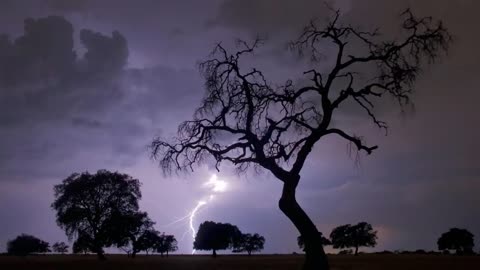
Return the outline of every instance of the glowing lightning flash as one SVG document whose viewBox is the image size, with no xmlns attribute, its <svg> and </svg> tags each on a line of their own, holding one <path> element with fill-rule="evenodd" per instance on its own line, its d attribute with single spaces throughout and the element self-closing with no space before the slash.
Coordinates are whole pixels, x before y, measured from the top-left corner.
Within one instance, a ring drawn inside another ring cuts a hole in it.
<svg viewBox="0 0 480 270">
<path fill-rule="evenodd" d="M 191 212 L 189 216 L 189 223 L 190 229 L 192 233 L 192 237 L 194 240 L 196 236 L 196 232 L 193 223 L 194 218 L 197 212 L 203 205 L 207 204 L 207 202 L 203 201 L 199 201 L 196 206 Z M 195 251 L 196 250 L 192 251 L 195 252 Z"/>
<path fill-rule="evenodd" d="M 181 238 L 182 240 L 186 235 L 190 230 L 193 240 L 194 240 L 196 236 L 196 231 L 194 227 L 194 219 L 199 210 L 205 205 L 210 202 L 215 198 L 215 193 L 221 193 L 227 191 L 227 182 L 220 180 L 219 181 L 214 173 L 207 182 L 203 184 L 203 186 L 210 189 L 210 195 L 204 199 L 197 202 L 197 205 L 185 216 L 177 219 L 170 223 L 164 226 L 171 226 L 179 223 L 188 222 L 188 228 L 183 234 Z M 194 249 L 191 254 L 193 254 L 197 251 Z"/>
<path fill-rule="evenodd" d="M 213 200 L 215 196 L 214 193 L 221 193 L 226 191 L 227 189 L 227 185 L 226 181 L 218 180 L 216 175 L 214 174 L 209 180 L 209 181 L 204 184 L 205 187 L 209 187 L 210 188 L 212 193 L 208 196 L 208 200 L 200 200 L 190 213 L 188 216 L 189 220 L 189 225 L 193 240 L 195 240 L 196 234 L 196 232 L 194 226 L 194 219 L 196 214 L 202 206 L 206 205 L 209 202 Z M 196 251 L 197 250 L 193 249 L 192 253 L 193 255 Z"/>
</svg>

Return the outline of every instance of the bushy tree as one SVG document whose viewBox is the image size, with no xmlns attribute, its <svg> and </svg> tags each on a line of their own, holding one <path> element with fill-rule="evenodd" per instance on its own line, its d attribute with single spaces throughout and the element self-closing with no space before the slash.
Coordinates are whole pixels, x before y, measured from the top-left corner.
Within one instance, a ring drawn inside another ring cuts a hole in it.
<svg viewBox="0 0 480 270">
<path fill-rule="evenodd" d="M 305 242 L 302 235 L 301 235 L 297 237 L 297 243 L 300 249 L 304 250 L 305 252 Z M 322 233 L 320 232 L 319 231 L 320 237 L 321 237 L 323 246 L 330 245 L 331 245 L 331 241 L 328 238 L 324 237 Z"/>
<path fill-rule="evenodd" d="M 249 256 L 250 256 L 252 252 L 259 252 L 264 249 L 265 238 L 262 236 L 256 233 L 252 235 L 253 234 L 246 233 L 248 234 L 242 234 L 235 244 L 235 248 L 234 248 L 233 252 L 247 252 Z"/>
<path fill-rule="evenodd" d="M 34 253 L 45 253 L 50 252 L 49 243 L 42 240 L 34 236 L 26 234 L 21 234 L 12 240 L 8 241 L 7 246 L 7 251 L 9 255 L 24 256 Z"/>
<path fill-rule="evenodd" d="M 128 235 L 128 231 L 130 224 L 124 220 L 130 220 L 138 211 L 138 201 L 141 197 L 140 186 L 139 181 L 125 174 L 104 170 L 100 170 L 95 174 L 91 174 L 87 172 L 79 174 L 75 173 L 70 176 L 54 187 L 55 197 L 52 207 L 56 210 L 57 224 L 64 229 L 70 240 L 75 236 L 82 236 L 82 241 L 92 241 L 89 245 L 89 250 L 97 254 L 100 259 L 105 259 L 103 248 L 122 243 Z"/>
<path fill-rule="evenodd" d="M 217 256 L 216 251 L 234 248 L 238 242 L 239 237 L 241 237 L 241 233 L 239 229 L 235 226 L 228 223 L 218 223 L 211 221 L 205 221 L 200 225 L 193 244 L 194 249 L 201 250 L 212 250 L 212 256 L 215 257 Z"/>
<path fill-rule="evenodd" d="M 355 248 L 354 254 L 358 256 L 358 248 L 362 246 L 371 247 L 375 247 L 376 243 L 377 236 L 371 225 L 365 222 L 360 222 L 359 224 L 353 225 L 348 224 L 337 227 L 333 229 L 330 235 L 331 241 L 334 248 Z"/>
<path fill-rule="evenodd" d="M 158 240 L 156 247 L 156 251 L 161 254 L 162 258 L 164 253 L 166 253 L 167 258 L 169 254 L 169 252 L 173 252 L 177 250 L 178 249 L 177 245 L 177 241 L 174 236 L 175 235 L 165 235 L 163 232 L 161 236 L 160 234 L 159 242 Z"/>
<path fill-rule="evenodd" d="M 135 244 L 136 248 L 139 252 L 141 251 L 145 251 L 147 255 L 151 252 L 155 252 L 160 241 L 161 241 L 161 237 L 159 232 L 153 229 L 150 229 L 143 232 L 138 239 Z"/>
<path fill-rule="evenodd" d="M 379 147 L 367 144 L 361 136 L 349 133 L 350 128 L 337 125 L 336 117 L 351 106 L 357 106 L 378 128 L 387 129 L 386 123 L 378 119 L 374 107 L 392 97 L 402 106 L 409 101 L 417 78 L 425 63 L 435 61 L 447 49 L 451 38 L 444 26 L 430 18 L 418 18 L 408 10 L 401 15 L 398 38 L 390 39 L 375 30 L 370 31 L 342 23 L 340 14 L 337 10 L 329 22 L 321 26 L 313 22 L 305 27 L 299 37 L 291 43 L 291 48 L 302 56 L 309 56 L 314 61 L 306 61 L 305 71 L 295 78 L 285 78 L 285 84 L 277 86 L 267 79 L 264 72 L 257 68 L 250 68 L 246 59 L 257 51 L 262 42 L 257 40 L 252 43 L 240 42 L 238 51 L 230 52 L 219 43 L 209 58 L 199 66 L 205 79 L 206 94 L 191 120 L 183 122 L 179 127 L 177 136 L 171 139 L 159 138 L 152 141 L 152 151 L 165 173 L 174 170 L 190 170 L 195 166 L 209 160 L 216 162 L 217 169 L 222 162 L 230 162 L 242 173 L 251 166 L 265 169 L 273 174 L 283 186 L 278 207 L 291 221 L 305 240 L 305 269 L 329 269 L 327 258 L 323 249 L 322 240 L 315 225 L 296 200 L 296 193 L 302 170 L 315 145 L 330 136 L 335 136 L 346 141 L 358 150 L 370 154 Z M 327 56 L 329 61 L 317 61 L 323 56 Z"/>
<path fill-rule="evenodd" d="M 68 252 L 68 250 L 69 246 L 64 242 L 57 242 L 53 244 L 52 249 L 54 252 L 64 254 Z"/>
<path fill-rule="evenodd" d="M 443 233 L 437 241 L 438 249 L 443 251 L 447 250 L 455 250 L 457 255 L 468 254 L 473 254 L 474 242 L 474 235 L 466 229 L 452 228 L 447 232 Z"/>
<path fill-rule="evenodd" d="M 138 212 L 130 215 L 126 215 L 118 218 L 118 220 L 112 221 L 116 224 L 115 228 L 112 228 L 112 233 L 116 235 L 123 236 L 123 239 L 119 239 L 117 242 L 117 247 L 126 251 L 130 255 L 134 258 L 138 252 L 145 251 L 151 247 L 151 244 L 149 247 L 149 240 L 148 236 L 150 236 L 153 234 L 159 234 L 154 230 L 153 225 L 155 224 L 148 216 L 147 212 Z"/>
</svg>

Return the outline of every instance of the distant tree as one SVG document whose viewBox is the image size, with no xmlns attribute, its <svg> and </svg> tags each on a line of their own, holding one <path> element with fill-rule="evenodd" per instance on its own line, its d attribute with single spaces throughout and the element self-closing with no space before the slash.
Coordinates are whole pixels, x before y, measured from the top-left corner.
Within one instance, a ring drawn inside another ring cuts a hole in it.
<svg viewBox="0 0 480 270">
<path fill-rule="evenodd" d="M 446 232 L 441 235 L 437 242 L 438 249 L 442 251 L 455 250 L 457 255 L 468 254 L 473 254 L 474 242 L 474 235 L 466 229 L 453 228 Z"/>
<path fill-rule="evenodd" d="M 111 221 L 117 225 L 112 229 L 111 233 L 118 236 L 123 237 L 117 241 L 117 247 L 125 251 L 134 258 L 138 252 L 145 251 L 151 248 L 153 244 L 149 244 L 149 240 L 148 236 L 159 233 L 154 230 L 153 225 L 155 224 L 148 216 L 147 212 L 137 212 L 130 215 L 119 216 L 116 220 Z"/>
<path fill-rule="evenodd" d="M 25 256 L 34 253 L 45 253 L 50 252 L 49 243 L 42 240 L 34 236 L 26 234 L 21 234 L 12 240 L 8 241 L 7 246 L 7 250 L 8 254 L 12 255 L 21 256 Z"/>
<path fill-rule="evenodd" d="M 302 236 L 301 235 L 297 237 L 297 243 L 300 249 L 304 250 L 305 252 L 305 242 Z M 328 238 L 324 237 L 322 233 L 320 232 L 319 231 L 323 246 L 330 245 L 331 245 L 331 241 Z"/>
<path fill-rule="evenodd" d="M 376 243 L 377 236 L 371 225 L 365 222 L 360 222 L 359 224 L 353 225 L 348 224 L 340 226 L 334 229 L 333 230 L 330 235 L 331 241 L 334 248 L 355 248 L 354 254 L 358 256 L 358 248 L 362 246 L 371 247 L 375 247 Z"/>
<path fill-rule="evenodd" d="M 156 246 L 156 251 L 161 254 L 162 258 L 164 253 L 166 253 L 167 258 L 169 254 L 169 252 L 174 252 L 178 249 L 177 245 L 177 241 L 174 236 L 175 235 L 166 235 L 162 233 Z"/>
<path fill-rule="evenodd" d="M 235 247 L 233 251 L 234 252 L 238 253 L 243 252 L 247 252 L 249 256 L 250 256 L 252 252 L 259 252 L 264 249 L 265 238 L 256 233 L 252 235 L 252 234 L 247 233 L 249 234 L 242 234 L 239 238 L 235 244 Z"/>
<path fill-rule="evenodd" d="M 52 249 L 54 252 L 64 254 L 68 252 L 68 250 L 69 246 L 64 242 L 57 242 L 53 244 Z"/>
<path fill-rule="evenodd" d="M 171 139 L 157 138 L 152 143 L 152 152 L 159 162 L 163 171 L 168 173 L 174 170 L 189 170 L 204 162 L 213 161 L 219 169 L 221 162 L 230 162 L 242 173 L 252 166 L 270 171 L 283 187 L 279 203 L 280 210 L 286 215 L 305 238 L 305 269 L 329 269 L 327 258 L 323 249 L 322 240 L 314 223 L 297 202 L 296 192 L 305 164 L 316 144 L 331 136 L 335 136 L 354 146 L 358 150 L 370 154 L 379 147 L 365 143 L 363 137 L 348 132 L 352 128 L 338 126 L 337 116 L 352 106 L 357 106 L 379 129 L 387 129 L 387 124 L 376 117 L 378 113 L 374 108 L 392 98 L 401 106 L 409 102 L 413 92 L 415 83 L 425 64 L 434 62 L 446 51 L 451 40 L 449 33 L 441 23 L 429 18 L 416 17 L 409 9 L 401 14 L 397 38 L 381 34 L 376 30 L 369 31 L 343 22 L 339 11 L 335 11 L 330 21 L 322 25 L 312 22 L 305 27 L 297 39 L 292 42 L 290 48 L 314 61 L 303 61 L 305 69 L 298 77 L 286 78 L 283 85 L 275 85 L 260 69 L 251 67 L 249 60 L 263 43 L 259 40 L 249 43 L 240 41 L 238 51 L 230 52 L 219 43 L 215 47 L 209 58 L 199 65 L 205 80 L 206 93 L 192 119 L 179 125 L 177 136 Z"/>
<path fill-rule="evenodd" d="M 138 201 L 141 197 L 140 186 L 139 181 L 125 174 L 103 170 L 99 170 L 96 174 L 91 174 L 87 172 L 81 174 L 75 173 L 67 178 L 61 184 L 54 186 L 55 196 L 55 200 L 51 206 L 57 211 L 57 224 L 64 229 L 70 240 L 76 235 L 82 235 L 83 241 L 90 240 L 89 250 L 97 254 L 100 259 L 105 259 L 103 248 L 122 243 L 128 235 L 130 225 L 124 220 L 131 220 L 131 216 L 135 215 L 138 211 Z"/>
<path fill-rule="evenodd" d="M 216 250 L 223 250 L 231 248 L 234 248 L 241 234 L 240 230 L 236 226 L 226 223 L 218 223 L 211 221 L 204 221 L 200 226 L 195 238 L 194 243 L 194 249 L 201 250 L 212 250 L 212 256 L 217 257 Z"/>
<path fill-rule="evenodd" d="M 161 240 L 160 236 L 160 232 L 157 231 L 153 229 L 149 229 L 151 230 L 147 230 L 141 235 L 136 243 L 138 251 L 145 251 L 147 255 L 156 251 L 158 244 Z"/>
</svg>

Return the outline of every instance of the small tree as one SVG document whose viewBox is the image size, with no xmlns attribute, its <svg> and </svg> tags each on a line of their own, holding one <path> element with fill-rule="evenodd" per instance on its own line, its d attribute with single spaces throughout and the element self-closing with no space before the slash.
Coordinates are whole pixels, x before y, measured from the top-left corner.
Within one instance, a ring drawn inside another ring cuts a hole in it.
<svg viewBox="0 0 480 270">
<path fill-rule="evenodd" d="M 68 252 L 68 250 L 69 246 L 64 242 L 57 242 L 53 244 L 52 248 L 54 252 L 64 254 Z"/>
<path fill-rule="evenodd" d="M 438 249 L 442 251 L 455 250 L 457 255 L 468 254 L 473 254 L 474 242 L 474 235 L 466 229 L 452 228 L 447 232 L 443 233 L 437 241 Z"/>
<path fill-rule="evenodd" d="M 89 250 L 97 254 L 100 259 L 105 259 L 103 248 L 121 244 L 128 235 L 130 224 L 124 220 L 131 220 L 131 216 L 136 214 L 138 210 L 138 201 L 141 197 L 140 186 L 139 181 L 125 174 L 103 170 L 99 170 L 96 174 L 91 174 L 87 172 L 80 174 L 75 173 L 67 178 L 60 184 L 54 187 L 55 195 L 55 200 L 51 205 L 57 212 L 57 224 L 64 229 L 70 240 L 77 235 L 83 237 L 82 241 L 90 240 Z"/>
<path fill-rule="evenodd" d="M 221 250 L 232 248 L 236 245 L 236 240 L 241 236 L 241 232 L 236 226 L 226 223 L 218 223 L 211 221 L 204 221 L 200 226 L 195 238 L 194 243 L 194 249 L 201 250 L 212 250 L 212 256 L 215 257 L 217 256 L 216 251 Z"/>
<path fill-rule="evenodd" d="M 358 248 L 362 246 L 371 247 L 375 247 L 376 243 L 377 236 L 371 225 L 365 222 L 361 222 L 355 225 L 346 224 L 333 229 L 330 235 L 331 241 L 334 248 L 355 248 L 354 256 L 358 255 Z"/>
<path fill-rule="evenodd" d="M 116 224 L 115 228 L 112 228 L 111 234 L 120 236 L 124 238 L 117 240 L 117 247 L 125 251 L 134 258 L 138 252 L 145 251 L 151 248 L 152 244 L 151 243 L 149 247 L 149 242 L 154 241 L 148 238 L 153 234 L 159 234 L 154 230 L 153 226 L 155 223 L 148 216 L 147 212 L 137 212 L 130 215 L 121 216 L 116 220 L 111 221 Z"/>
<path fill-rule="evenodd" d="M 300 249 L 303 249 L 301 250 L 305 251 L 305 242 L 302 236 L 303 235 L 301 235 L 297 237 L 297 243 Z M 323 246 L 330 245 L 331 245 L 331 241 L 328 238 L 324 237 L 322 233 L 320 232 L 319 231 L 320 237 L 321 237 Z"/>
<path fill-rule="evenodd" d="M 166 235 L 162 233 L 156 246 L 156 251 L 161 254 L 162 258 L 164 253 L 166 253 L 167 258 L 169 254 L 169 252 L 173 252 L 177 250 L 178 249 L 177 245 L 177 241 L 174 236 L 175 235 Z"/>
<path fill-rule="evenodd" d="M 153 229 L 149 229 L 144 232 L 138 239 L 138 240 L 135 244 L 135 250 L 136 248 L 139 252 L 141 251 L 145 251 L 147 255 L 151 252 L 151 253 L 155 252 L 158 244 L 161 240 L 159 232 Z"/>
<path fill-rule="evenodd" d="M 249 256 L 250 256 L 252 252 L 259 252 L 264 249 L 265 238 L 256 233 L 254 234 L 242 234 L 239 239 L 235 244 L 235 248 L 232 252 L 247 252 Z"/>
<path fill-rule="evenodd" d="M 376 145 L 367 144 L 361 136 L 351 133 L 349 126 L 337 126 L 336 116 L 350 106 L 357 106 L 379 129 L 387 129 L 386 123 L 377 118 L 378 112 L 374 111 L 375 106 L 386 101 L 388 95 L 402 106 L 410 100 L 414 85 L 425 63 L 435 61 L 447 50 L 451 39 L 443 24 L 428 17 L 419 19 L 408 10 L 401 14 L 398 38 L 389 39 L 375 30 L 369 31 L 342 22 L 340 12 L 335 11 L 331 20 L 321 27 L 313 22 L 306 26 L 298 38 L 291 43 L 291 48 L 312 59 L 298 77 L 285 78 L 285 84 L 277 86 L 266 78 L 265 73 L 257 68 L 250 68 L 245 58 L 251 57 L 262 43 L 258 39 L 252 43 L 240 42 L 238 51 L 230 52 L 220 44 L 216 46 L 209 59 L 200 64 L 200 68 L 205 80 L 205 96 L 192 119 L 179 125 L 177 136 L 171 140 L 159 138 L 152 141 L 152 151 L 164 172 L 168 173 L 174 170 L 189 170 L 211 158 L 218 168 L 222 162 L 230 162 L 242 173 L 251 166 L 271 172 L 283 187 L 279 200 L 279 208 L 290 220 L 305 240 L 305 260 L 304 269 L 329 269 L 328 261 L 323 249 L 322 240 L 315 225 L 296 200 L 296 191 L 301 178 L 301 173 L 315 145 L 331 136 L 335 136 L 354 146 L 358 150 L 370 154 L 377 149 Z M 329 61 L 317 61 L 323 56 L 327 57 Z"/>
<path fill-rule="evenodd" d="M 49 243 L 42 240 L 34 236 L 26 234 L 21 234 L 12 240 L 8 241 L 7 246 L 7 250 L 8 254 L 13 255 L 20 256 L 24 256 L 28 255 L 32 253 L 45 253 L 50 252 Z"/>
</svg>

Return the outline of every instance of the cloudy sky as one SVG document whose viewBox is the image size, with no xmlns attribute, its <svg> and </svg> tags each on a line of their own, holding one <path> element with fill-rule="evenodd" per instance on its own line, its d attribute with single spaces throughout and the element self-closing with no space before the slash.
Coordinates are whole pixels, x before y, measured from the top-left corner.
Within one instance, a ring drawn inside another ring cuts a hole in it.
<svg viewBox="0 0 480 270">
<path fill-rule="evenodd" d="M 281 183 L 267 173 L 236 175 L 230 166 L 222 166 L 220 173 L 206 164 L 191 173 L 165 177 L 150 156 L 147 146 L 155 136 L 172 136 L 180 122 L 191 118 L 204 93 L 203 83 L 197 68 L 198 61 L 206 59 L 217 41 L 230 48 L 236 38 L 251 39 L 258 35 L 266 38 L 267 42 L 255 59 L 273 83 L 302 78 L 302 71 L 310 69 L 285 50 L 288 41 L 293 39 L 310 19 L 324 21 L 328 13 L 322 0 L 289 1 L 285 0 L 157 0 L 70 0 L 2 0 L 0 4 L 0 35 L 0 64 L 0 251 L 5 250 L 7 240 L 21 233 L 33 234 L 50 242 L 67 240 L 64 232 L 58 228 L 50 205 L 53 200 L 53 186 L 72 173 L 105 169 L 128 173 L 143 182 L 141 207 L 155 220 L 157 229 L 178 236 L 180 253 L 191 253 L 192 241 L 186 222 L 170 223 L 184 216 L 201 200 L 211 194 L 203 185 L 214 172 L 228 183 L 228 189 L 203 208 L 196 217 L 195 226 L 205 220 L 234 223 L 244 232 L 258 232 L 266 237 L 266 253 L 297 253 L 295 229 L 276 206 L 281 192 Z M 337 225 L 368 220 L 379 233 L 378 250 L 435 249 L 438 235 L 452 227 L 467 228 L 480 238 L 480 162 L 478 87 L 480 37 L 478 33 L 480 2 L 473 0 L 362 1 L 338 0 L 331 5 L 342 10 L 344 22 L 382 30 L 386 37 L 394 35 L 399 23 L 397 15 L 408 7 L 421 16 L 431 15 L 444 21 L 455 40 L 447 56 L 426 69 L 415 86 L 414 107 L 402 112 L 391 104 L 383 105 L 379 115 L 390 124 L 388 137 L 363 118 L 350 113 L 340 115 L 338 120 L 380 147 L 370 156 L 360 155 L 359 163 L 350 156 L 346 142 L 330 138 L 317 145 L 303 170 L 297 198 L 321 231 L 327 234 Z M 39 51 L 47 54 L 48 58 L 38 58 Z"/>
</svg>

